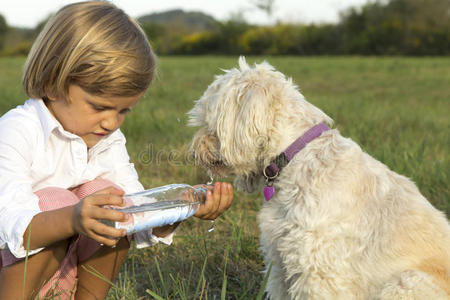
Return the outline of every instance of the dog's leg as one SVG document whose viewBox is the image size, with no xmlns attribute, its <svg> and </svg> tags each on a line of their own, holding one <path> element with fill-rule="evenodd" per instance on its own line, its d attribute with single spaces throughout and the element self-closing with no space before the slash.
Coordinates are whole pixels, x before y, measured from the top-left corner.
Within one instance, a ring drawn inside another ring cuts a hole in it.
<svg viewBox="0 0 450 300">
<path fill-rule="evenodd" d="M 433 282 L 430 276 L 425 273 L 413 270 L 409 270 L 401 273 L 394 277 L 385 284 L 379 294 L 374 297 L 374 299 L 387 300 L 402 299 L 407 300 L 411 299 L 412 300 L 446 300 L 450 299 L 450 296 Z"/>
<path fill-rule="evenodd" d="M 287 292 L 287 287 L 285 283 L 285 273 L 282 267 L 282 262 L 278 252 L 275 248 L 273 243 L 268 243 L 265 236 L 264 232 L 261 236 L 261 250 L 264 256 L 266 267 L 265 274 L 270 271 L 268 279 L 266 288 L 265 289 L 270 300 L 286 300 L 290 299 Z"/>
<path fill-rule="evenodd" d="M 283 279 L 285 278 L 284 272 L 280 266 L 280 262 L 276 262 L 272 261 L 272 268 L 271 268 L 266 288 L 266 290 L 270 300 L 286 300 L 291 299 L 287 292 L 287 287 Z"/>
</svg>

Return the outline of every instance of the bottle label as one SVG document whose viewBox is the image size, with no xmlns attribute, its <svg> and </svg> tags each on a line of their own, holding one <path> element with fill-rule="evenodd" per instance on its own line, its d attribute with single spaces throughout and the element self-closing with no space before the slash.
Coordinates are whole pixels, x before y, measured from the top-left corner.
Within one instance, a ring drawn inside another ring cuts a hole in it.
<svg viewBox="0 0 450 300">
<path fill-rule="evenodd" d="M 118 210 L 128 214 L 129 218 L 126 222 L 114 222 L 114 227 L 120 229 L 126 229 L 128 235 L 137 232 L 147 230 L 154 227 L 158 227 L 175 223 L 176 222 L 182 221 L 192 216 L 198 208 L 200 204 L 197 202 L 191 202 L 182 200 L 172 201 L 164 201 L 156 202 L 156 200 L 147 198 L 143 199 L 132 199 L 138 202 L 144 203 L 141 205 L 136 205 L 128 198 L 123 197 L 126 203 L 126 208 L 119 208 Z"/>
</svg>

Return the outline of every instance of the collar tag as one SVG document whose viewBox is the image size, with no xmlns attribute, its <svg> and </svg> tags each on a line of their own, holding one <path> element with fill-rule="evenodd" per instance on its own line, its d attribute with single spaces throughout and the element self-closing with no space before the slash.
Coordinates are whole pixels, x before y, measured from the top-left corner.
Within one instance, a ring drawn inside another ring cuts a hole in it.
<svg viewBox="0 0 450 300">
<path fill-rule="evenodd" d="M 266 179 L 266 185 L 264 188 L 264 196 L 267 202 L 273 197 L 274 191 L 273 182 L 279 174 L 282 168 L 286 166 L 292 158 L 310 142 L 321 135 L 324 132 L 330 129 L 325 123 L 321 123 L 316 125 L 310 129 L 303 135 L 295 141 L 283 152 L 275 158 L 275 160 L 270 163 L 270 165 L 263 169 L 263 174 Z"/>
<path fill-rule="evenodd" d="M 272 198 L 274 193 L 274 189 L 273 185 L 269 185 L 271 186 L 265 186 L 264 189 L 264 196 L 266 201 L 268 201 Z"/>
</svg>

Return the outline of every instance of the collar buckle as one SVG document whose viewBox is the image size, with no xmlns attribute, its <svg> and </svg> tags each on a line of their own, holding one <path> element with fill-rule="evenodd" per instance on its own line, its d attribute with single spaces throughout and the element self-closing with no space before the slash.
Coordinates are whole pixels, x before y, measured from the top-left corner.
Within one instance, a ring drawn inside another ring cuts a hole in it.
<svg viewBox="0 0 450 300">
<path fill-rule="evenodd" d="M 266 182 L 273 182 L 279 174 L 279 171 L 278 171 L 274 174 L 276 175 L 270 176 L 266 174 L 266 169 L 269 168 L 268 166 L 267 168 L 263 169 L 263 174 L 266 180 Z"/>
<path fill-rule="evenodd" d="M 274 180 L 279 176 L 280 172 L 293 158 L 297 153 L 301 150 L 310 142 L 321 135 L 324 132 L 331 129 L 324 123 L 319 124 L 314 126 L 310 129 L 304 134 L 292 143 L 286 150 L 276 157 L 270 164 L 270 165 L 263 169 L 263 174 L 266 180 L 266 186 L 264 190 L 264 195 L 267 201 L 272 197 L 274 193 L 273 184 Z"/>
</svg>

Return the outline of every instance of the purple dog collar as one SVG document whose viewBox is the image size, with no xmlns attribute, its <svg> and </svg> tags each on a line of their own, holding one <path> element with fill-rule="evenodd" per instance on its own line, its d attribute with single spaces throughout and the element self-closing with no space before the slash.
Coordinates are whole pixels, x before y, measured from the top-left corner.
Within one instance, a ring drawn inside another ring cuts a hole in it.
<svg viewBox="0 0 450 300">
<path fill-rule="evenodd" d="M 310 129 L 291 144 L 286 150 L 276 157 L 274 161 L 268 166 L 263 170 L 263 174 L 266 179 L 266 185 L 264 189 L 264 194 L 266 201 L 269 201 L 272 197 L 274 193 L 273 182 L 280 172 L 282 168 L 288 164 L 298 152 L 302 150 L 307 144 L 313 140 L 318 137 L 324 132 L 330 129 L 325 123 L 321 123 L 316 125 Z"/>
</svg>

